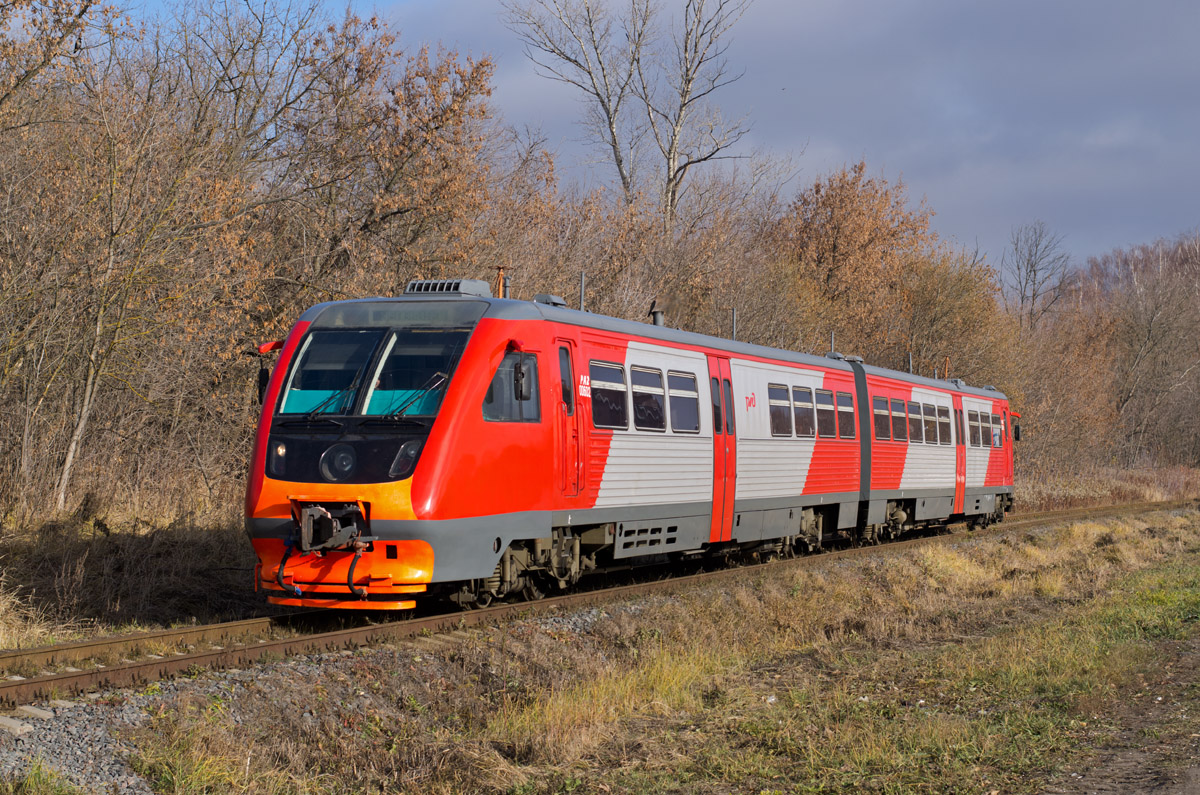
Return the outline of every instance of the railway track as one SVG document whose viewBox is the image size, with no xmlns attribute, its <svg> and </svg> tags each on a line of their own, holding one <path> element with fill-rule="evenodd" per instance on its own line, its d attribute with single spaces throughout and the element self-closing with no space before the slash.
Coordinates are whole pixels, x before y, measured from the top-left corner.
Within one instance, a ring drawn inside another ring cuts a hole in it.
<svg viewBox="0 0 1200 795">
<path fill-rule="evenodd" d="M 467 612 L 460 611 L 384 623 L 328 629 L 319 625 L 341 617 L 309 612 L 83 641 L 26 650 L 0 651 L 0 705 L 12 707 L 33 702 L 114 687 L 133 686 L 204 668 L 242 668 L 261 660 L 359 647 L 457 630 L 554 608 L 589 606 L 638 595 L 683 588 L 700 583 L 710 584 L 746 575 L 747 570 L 769 566 L 808 566 L 862 554 L 891 554 L 919 546 L 963 540 L 963 533 L 943 533 L 876 546 L 844 549 L 767 564 L 753 564 L 548 598 L 540 601 L 505 604 Z M 1033 514 L 1013 514 L 1002 524 L 972 534 L 977 538 L 1022 527 L 1088 518 L 1103 518 L 1198 505 L 1196 500 L 1075 509 Z"/>
</svg>

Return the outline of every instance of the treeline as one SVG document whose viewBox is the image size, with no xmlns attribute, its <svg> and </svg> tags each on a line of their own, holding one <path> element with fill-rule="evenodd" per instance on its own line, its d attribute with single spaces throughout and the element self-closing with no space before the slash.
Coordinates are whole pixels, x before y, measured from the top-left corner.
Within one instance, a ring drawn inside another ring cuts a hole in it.
<svg viewBox="0 0 1200 795">
<path fill-rule="evenodd" d="M 1199 240 L 1194 237 L 1115 252 L 1079 269 L 1064 256 L 1060 242 L 1039 223 L 1014 231 L 1013 248 L 999 265 L 940 241 L 930 227 L 931 210 L 859 163 L 822 177 L 793 194 L 783 194 L 784 170 L 758 155 L 721 167 L 700 161 L 665 194 L 624 180 L 618 190 L 586 190 L 563 182 L 539 139 L 507 129 L 488 104 L 493 63 L 404 41 L 378 19 L 328 19 L 318 6 L 255 2 L 176 10 L 162 22 L 136 24 L 85 0 L 21 1 L 0 7 L 0 516 L 15 520 L 70 511 L 101 512 L 164 521 L 189 511 L 236 515 L 255 419 L 255 344 L 282 336 L 301 310 L 321 300 L 400 293 L 410 278 L 471 277 L 491 280 L 504 267 L 518 299 L 556 292 L 575 304 L 581 272 L 587 276 L 587 310 L 644 320 L 652 299 L 666 306 L 669 325 L 728 337 L 736 308 L 739 339 L 819 354 L 833 345 L 872 363 L 965 380 L 1006 390 L 1025 416 L 1024 471 L 1067 470 L 1085 461 L 1119 464 L 1200 464 L 1194 405 L 1200 379 Z"/>
</svg>

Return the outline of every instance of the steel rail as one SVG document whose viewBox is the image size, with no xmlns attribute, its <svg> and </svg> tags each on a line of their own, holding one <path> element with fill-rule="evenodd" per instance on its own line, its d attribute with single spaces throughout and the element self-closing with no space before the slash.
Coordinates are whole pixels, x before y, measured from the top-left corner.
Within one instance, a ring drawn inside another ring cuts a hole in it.
<svg viewBox="0 0 1200 795">
<path fill-rule="evenodd" d="M 312 634 L 293 638 L 266 640 L 96 668 L 0 682 L 0 704 L 17 705 L 79 692 L 136 685 L 203 668 L 240 668 L 270 656 L 278 658 L 353 648 L 498 622 L 507 617 L 540 614 L 552 609 L 600 605 L 631 596 L 673 591 L 740 578 L 767 570 L 782 571 L 784 567 L 806 567 L 864 554 L 895 554 L 917 547 L 986 537 L 1026 526 L 1049 524 L 1078 518 L 1105 517 L 1197 506 L 1196 500 L 1061 510 L 1042 514 L 1015 515 L 1009 520 L 974 533 L 944 533 L 877 545 L 847 548 L 769 563 L 758 563 L 548 598 L 535 602 L 509 603 L 486 608 Z M 114 643 L 127 650 L 144 646 L 155 637 L 166 637 L 181 630 L 169 630 L 114 639 L 90 641 L 22 652 L 7 652 L 0 658 L 27 662 L 31 658 L 57 660 L 53 655 L 56 648 L 73 647 L 113 654 Z M 245 629 L 239 633 L 245 635 L 273 619 L 252 619 L 207 627 L 187 628 L 201 638 L 206 631 L 223 639 L 231 636 L 230 628 Z"/>
</svg>

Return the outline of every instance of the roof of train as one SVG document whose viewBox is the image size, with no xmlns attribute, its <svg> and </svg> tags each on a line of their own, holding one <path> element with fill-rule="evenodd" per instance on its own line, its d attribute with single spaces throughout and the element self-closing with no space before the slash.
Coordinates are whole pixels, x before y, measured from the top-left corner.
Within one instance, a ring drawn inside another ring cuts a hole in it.
<svg viewBox="0 0 1200 795">
<path fill-rule="evenodd" d="M 301 314 L 301 320 L 313 321 L 328 307 L 340 304 L 367 302 L 452 301 L 479 301 L 489 304 L 484 317 L 517 320 L 532 320 L 543 319 L 571 325 L 678 344 L 705 347 L 737 355 L 774 359 L 808 366 L 852 372 L 852 364 L 844 360 L 806 354 L 635 321 L 628 320 L 537 302 L 467 295 L 430 293 L 393 297 L 368 298 L 318 304 Z M 866 374 L 897 379 L 918 385 L 945 391 L 952 391 L 989 399 L 1006 399 L 1005 395 L 994 388 L 983 388 L 966 385 L 960 386 L 948 380 L 936 379 L 881 367 L 863 364 Z"/>
</svg>

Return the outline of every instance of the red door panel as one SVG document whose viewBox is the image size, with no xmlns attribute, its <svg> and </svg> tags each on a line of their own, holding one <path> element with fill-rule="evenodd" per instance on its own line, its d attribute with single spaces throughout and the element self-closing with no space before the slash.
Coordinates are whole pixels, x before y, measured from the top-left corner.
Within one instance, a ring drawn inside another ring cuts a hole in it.
<svg viewBox="0 0 1200 795">
<path fill-rule="evenodd" d="M 713 491 L 710 534 L 710 542 L 718 542 L 731 539 L 736 465 L 735 429 L 732 422 L 733 413 L 730 367 L 728 359 L 708 356 L 710 393 L 713 421 Z"/>
<path fill-rule="evenodd" d="M 582 414 L 579 410 L 575 379 L 576 360 L 573 343 L 569 340 L 559 339 L 558 350 L 561 390 L 558 410 L 559 418 L 561 449 L 560 485 L 564 496 L 572 497 L 578 495 L 580 490 L 582 461 L 580 445 L 580 429 L 579 425 Z"/>
</svg>

